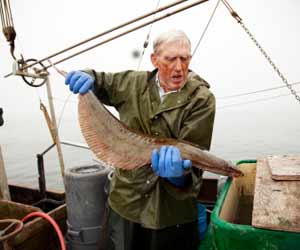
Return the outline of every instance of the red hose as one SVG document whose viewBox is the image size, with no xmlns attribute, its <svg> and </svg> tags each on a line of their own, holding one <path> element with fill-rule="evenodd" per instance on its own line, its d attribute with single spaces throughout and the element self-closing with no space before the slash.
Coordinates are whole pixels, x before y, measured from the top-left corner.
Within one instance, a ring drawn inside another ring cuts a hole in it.
<svg viewBox="0 0 300 250">
<path fill-rule="evenodd" d="M 25 216 L 22 220 L 24 222 L 30 218 L 33 217 L 41 217 L 45 219 L 49 222 L 51 223 L 55 230 L 58 236 L 60 242 L 61 248 L 61 250 L 66 250 L 66 248 L 64 238 L 62 233 L 59 227 L 53 218 L 51 218 L 48 214 L 41 212 L 33 212 Z"/>
</svg>

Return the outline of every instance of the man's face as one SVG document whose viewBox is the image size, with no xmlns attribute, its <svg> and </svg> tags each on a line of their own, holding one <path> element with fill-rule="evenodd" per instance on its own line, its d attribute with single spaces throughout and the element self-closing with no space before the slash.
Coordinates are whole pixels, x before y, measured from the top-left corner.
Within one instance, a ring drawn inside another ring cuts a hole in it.
<svg viewBox="0 0 300 250">
<path fill-rule="evenodd" d="M 166 92 L 180 89 L 185 83 L 187 78 L 190 60 L 191 60 L 190 49 L 188 45 L 184 42 L 180 41 L 173 41 L 175 42 L 162 43 L 159 47 L 157 52 L 151 55 L 151 59 L 152 63 L 158 70 L 160 85 Z"/>
</svg>

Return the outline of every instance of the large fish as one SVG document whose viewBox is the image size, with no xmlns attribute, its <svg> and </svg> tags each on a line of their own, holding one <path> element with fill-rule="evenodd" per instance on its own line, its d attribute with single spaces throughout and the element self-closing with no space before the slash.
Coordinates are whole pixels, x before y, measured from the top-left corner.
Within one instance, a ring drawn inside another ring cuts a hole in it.
<svg viewBox="0 0 300 250">
<path fill-rule="evenodd" d="M 99 160 L 107 165 L 128 170 L 141 167 L 151 163 L 151 156 L 153 149 L 159 148 L 163 145 L 173 145 L 179 148 L 183 159 L 190 159 L 194 167 L 207 171 L 231 177 L 237 177 L 242 175 L 242 172 L 234 167 L 232 163 L 219 158 L 198 148 L 198 147 L 188 142 L 167 138 L 162 138 L 146 135 L 129 128 L 112 115 L 90 90 L 88 93 L 79 97 L 79 121 L 82 133 L 88 145 Z"/>
</svg>

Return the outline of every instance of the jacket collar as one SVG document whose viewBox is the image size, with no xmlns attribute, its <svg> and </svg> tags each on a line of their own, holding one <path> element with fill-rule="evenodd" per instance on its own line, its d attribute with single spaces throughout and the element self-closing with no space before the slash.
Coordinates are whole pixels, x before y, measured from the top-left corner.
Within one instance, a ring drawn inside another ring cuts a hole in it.
<svg viewBox="0 0 300 250">
<path fill-rule="evenodd" d="M 197 74 L 190 70 L 186 84 L 179 90 L 166 95 L 164 99 L 160 102 L 159 92 L 159 88 L 156 82 L 156 77 L 158 70 L 156 69 L 149 73 L 148 79 L 150 86 L 151 95 L 153 99 L 153 111 L 154 109 L 153 117 L 163 112 L 178 108 L 187 104 L 193 95 L 196 90 L 201 86 L 209 87 L 208 83 L 201 79 Z"/>
</svg>

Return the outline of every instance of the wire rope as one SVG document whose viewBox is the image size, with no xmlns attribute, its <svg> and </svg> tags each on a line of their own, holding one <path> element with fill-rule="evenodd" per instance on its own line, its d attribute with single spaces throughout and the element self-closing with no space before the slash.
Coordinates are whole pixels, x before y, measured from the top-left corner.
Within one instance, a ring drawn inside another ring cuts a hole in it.
<svg viewBox="0 0 300 250">
<path fill-rule="evenodd" d="M 209 19 L 208 23 L 207 23 L 205 28 L 204 29 L 204 30 L 201 35 L 198 41 L 192 54 L 192 58 L 193 58 L 195 54 L 198 49 L 201 42 L 202 42 L 203 38 L 207 31 L 210 24 L 211 24 L 212 20 L 215 15 L 217 9 L 221 0 L 218 0 L 218 1 Z"/>
<path fill-rule="evenodd" d="M 143 50 L 141 56 L 140 56 L 137 68 L 137 70 L 139 70 L 144 56 L 146 50 L 149 44 L 150 35 L 152 31 L 153 23 L 151 23 L 146 37 L 145 41 L 143 45 Z M 160 4 L 160 0 L 158 0 L 157 4 L 156 5 L 156 12 L 158 9 Z M 153 18 L 154 19 L 155 19 L 156 13 L 154 13 Z"/>
<path fill-rule="evenodd" d="M 249 95 L 265 92 L 271 91 L 276 89 L 285 88 L 287 87 L 284 85 L 282 85 L 280 86 L 270 88 L 262 89 L 250 92 L 247 92 L 233 95 L 217 97 L 219 99 L 228 99 L 238 97 Z M 291 85 L 296 85 L 300 84 L 300 82 L 295 82 L 293 83 L 289 84 Z"/>
<path fill-rule="evenodd" d="M 291 93 L 287 94 L 285 94 L 274 96 L 269 97 L 265 98 L 258 99 L 250 101 L 237 103 L 225 105 L 223 106 L 217 107 L 217 109 L 222 109 L 238 106 L 254 103 L 257 103 L 269 100 L 276 99 L 282 97 L 290 96 L 293 94 Z M 297 92 L 295 93 L 300 93 L 298 92 Z"/>
</svg>

